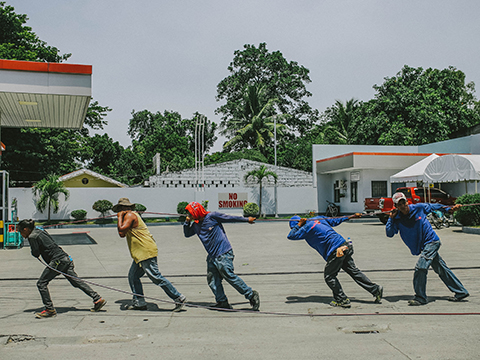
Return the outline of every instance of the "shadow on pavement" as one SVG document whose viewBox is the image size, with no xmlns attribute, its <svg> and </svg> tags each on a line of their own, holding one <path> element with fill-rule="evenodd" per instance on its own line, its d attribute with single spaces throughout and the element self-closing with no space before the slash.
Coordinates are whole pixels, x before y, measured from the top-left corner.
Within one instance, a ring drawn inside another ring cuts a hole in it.
<svg viewBox="0 0 480 360">
<path fill-rule="evenodd" d="M 173 309 L 174 305 L 172 304 L 165 304 L 165 306 L 169 306 L 169 308 L 161 308 L 155 303 L 148 303 L 147 301 L 147 310 L 128 310 L 129 311 L 134 313 L 139 312 L 151 311 L 164 312 L 171 312 Z M 127 311 L 127 306 L 132 304 L 132 300 L 123 299 L 115 301 L 116 304 L 120 304 L 120 310 L 125 311 Z"/>
</svg>

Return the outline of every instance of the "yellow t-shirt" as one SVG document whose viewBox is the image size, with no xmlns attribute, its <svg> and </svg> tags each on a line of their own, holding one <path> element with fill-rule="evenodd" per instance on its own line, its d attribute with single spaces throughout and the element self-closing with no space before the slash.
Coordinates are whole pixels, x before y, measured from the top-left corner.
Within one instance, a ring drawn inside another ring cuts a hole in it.
<svg viewBox="0 0 480 360">
<path fill-rule="evenodd" d="M 157 246 L 153 237 L 143 220 L 138 213 L 134 212 L 137 217 L 138 221 L 138 226 L 134 228 L 129 229 L 126 235 L 127 241 L 131 256 L 136 263 L 145 260 L 158 256 L 158 251 Z"/>
</svg>

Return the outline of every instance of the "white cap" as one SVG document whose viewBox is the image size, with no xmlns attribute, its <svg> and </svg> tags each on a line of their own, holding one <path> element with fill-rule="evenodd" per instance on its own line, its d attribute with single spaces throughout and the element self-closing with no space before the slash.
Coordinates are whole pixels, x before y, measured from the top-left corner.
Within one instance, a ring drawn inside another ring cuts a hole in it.
<svg viewBox="0 0 480 360">
<path fill-rule="evenodd" d="M 396 192 L 392 197 L 393 202 L 394 204 L 398 204 L 399 201 L 403 199 L 407 202 L 407 199 L 404 193 L 400 192 Z"/>
</svg>

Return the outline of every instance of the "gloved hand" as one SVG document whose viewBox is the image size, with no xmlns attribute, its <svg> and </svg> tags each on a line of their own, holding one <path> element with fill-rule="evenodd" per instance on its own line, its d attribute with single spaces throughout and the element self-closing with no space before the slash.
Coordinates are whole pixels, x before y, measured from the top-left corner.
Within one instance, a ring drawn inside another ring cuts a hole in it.
<svg viewBox="0 0 480 360">
<path fill-rule="evenodd" d="M 304 225 L 305 225 L 305 224 L 307 220 L 306 218 L 301 218 L 299 221 L 298 226 L 301 227 Z"/>
</svg>

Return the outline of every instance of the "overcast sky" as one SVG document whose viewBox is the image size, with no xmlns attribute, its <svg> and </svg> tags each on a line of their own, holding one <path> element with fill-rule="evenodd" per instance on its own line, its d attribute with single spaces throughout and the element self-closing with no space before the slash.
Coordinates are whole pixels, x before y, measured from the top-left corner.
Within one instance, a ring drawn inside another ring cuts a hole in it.
<svg viewBox="0 0 480 360">
<path fill-rule="evenodd" d="M 233 58 L 233 52 L 248 44 L 266 43 L 269 51 L 280 51 L 288 61 L 295 61 L 310 70 L 311 83 L 306 88 L 314 95 L 307 100 L 313 108 L 323 111 L 337 100 L 345 101 L 352 98 L 367 101 L 374 97 L 373 85 L 383 83 L 385 77 L 392 77 L 405 66 L 443 69 L 451 65 L 464 72 L 467 78 L 480 86 L 480 1 L 476 0 L 331 0 L 269 0 L 204 0 L 132 0 L 5 0 L 17 13 L 29 15 L 27 24 L 42 40 L 66 53 L 73 53 L 67 63 L 93 65 L 92 96 L 102 105 L 113 109 L 107 117 L 106 133 L 124 146 L 130 145 L 127 129 L 132 110 L 138 111 L 146 109 L 152 112 L 171 110 L 179 112 L 184 118 L 191 118 L 195 110 L 217 122 L 221 119 L 213 113 L 221 104 L 215 100 L 217 84 L 228 75 L 227 67 Z M 224 140 L 218 140 L 213 150 L 220 151 Z"/>
</svg>

